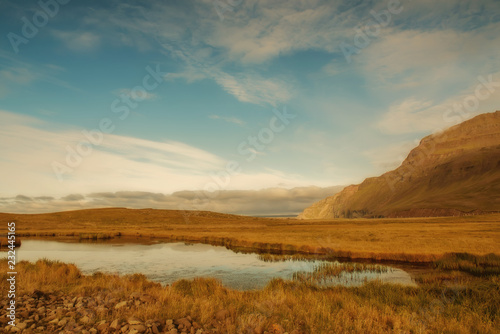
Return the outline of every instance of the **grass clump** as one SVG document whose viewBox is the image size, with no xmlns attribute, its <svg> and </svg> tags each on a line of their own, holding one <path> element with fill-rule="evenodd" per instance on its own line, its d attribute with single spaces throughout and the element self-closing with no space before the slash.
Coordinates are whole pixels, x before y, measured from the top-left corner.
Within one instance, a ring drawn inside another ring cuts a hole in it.
<svg viewBox="0 0 500 334">
<path fill-rule="evenodd" d="M 500 275 L 500 256 L 492 253 L 480 256 L 467 253 L 449 253 L 434 262 L 434 267 L 443 270 L 456 270 L 468 273 L 475 276 L 483 276 Z"/>
</svg>

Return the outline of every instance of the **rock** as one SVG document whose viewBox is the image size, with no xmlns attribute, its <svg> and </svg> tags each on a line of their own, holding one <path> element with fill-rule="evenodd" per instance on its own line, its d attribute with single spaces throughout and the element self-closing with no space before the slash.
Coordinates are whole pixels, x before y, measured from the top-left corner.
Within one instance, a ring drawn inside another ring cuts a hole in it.
<svg viewBox="0 0 500 334">
<path fill-rule="evenodd" d="M 127 320 L 128 324 L 133 325 L 143 324 L 143 323 L 140 319 L 133 317 L 132 317 Z"/>
<path fill-rule="evenodd" d="M 131 326 L 134 331 L 135 329 L 138 333 L 142 333 L 146 332 L 147 327 L 142 324 L 136 324 L 138 325 L 133 325 Z"/>
<path fill-rule="evenodd" d="M 27 323 L 26 322 L 22 322 L 22 323 L 17 324 L 16 328 L 17 326 L 20 330 L 24 330 L 27 326 Z"/>
<path fill-rule="evenodd" d="M 119 325 L 119 321 L 120 320 L 116 319 L 112 321 L 110 327 L 111 328 L 116 330 L 120 328 L 121 326 Z"/>
<path fill-rule="evenodd" d="M 175 329 L 171 329 L 171 330 L 166 333 L 168 334 L 178 334 L 178 330 L 174 328 Z"/>
<path fill-rule="evenodd" d="M 83 316 L 79 321 L 83 324 L 89 324 L 91 321 L 91 319 L 87 316 Z"/>
<path fill-rule="evenodd" d="M 118 310 L 119 309 L 123 308 L 124 307 L 127 305 L 127 301 L 123 301 L 118 303 L 117 303 L 114 308 Z"/>
<path fill-rule="evenodd" d="M 166 321 L 166 325 L 165 328 L 166 330 L 170 330 L 174 328 L 173 322 L 174 321 L 170 319 Z"/>
<path fill-rule="evenodd" d="M 175 321 L 175 322 L 178 326 L 179 329 L 184 329 L 184 328 L 188 330 L 192 327 L 191 322 L 186 318 L 180 318 L 176 320 Z"/>
<path fill-rule="evenodd" d="M 109 324 L 105 323 L 101 323 L 97 326 L 97 330 L 100 332 L 103 332 L 109 328 Z"/>
</svg>

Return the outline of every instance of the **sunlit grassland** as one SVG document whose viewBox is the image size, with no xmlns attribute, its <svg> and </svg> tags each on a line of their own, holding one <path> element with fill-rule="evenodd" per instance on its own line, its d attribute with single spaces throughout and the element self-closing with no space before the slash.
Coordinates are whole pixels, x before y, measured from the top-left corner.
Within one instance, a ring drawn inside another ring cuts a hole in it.
<svg viewBox="0 0 500 334">
<path fill-rule="evenodd" d="M 244 292 L 225 288 L 216 280 L 208 279 L 180 280 L 168 287 L 148 281 L 143 275 L 120 276 L 99 274 L 84 277 L 74 265 L 40 260 L 36 264 L 25 262 L 17 263 L 18 294 L 32 293 L 35 289 L 48 293 L 90 297 L 104 291 L 109 291 L 124 299 L 136 291 L 153 297 L 150 303 L 126 310 L 110 308 L 97 312 L 93 322 L 134 316 L 143 319 L 175 319 L 189 315 L 206 328 L 218 333 L 251 333 L 259 329 L 273 333 L 273 328 L 282 328 L 286 331 L 298 330 L 303 333 L 497 333 L 500 326 L 500 278 L 498 274 L 475 276 L 459 270 L 437 269 L 417 278 L 419 287 L 408 287 L 371 281 L 359 287 L 340 287 L 320 288 L 299 282 L 277 279 L 270 282 L 265 289 Z M 457 262 L 466 267 L 488 267 L 497 263 L 498 257 L 492 256 L 486 261 L 477 259 L 470 254 L 466 260 L 462 255 L 447 255 L 448 267 Z M 6 260 L 0 260 L 0 284 L 2 291 L 6 291 Z M 226 311 L 229 316 L 222 321 L 216 321 L 216 313 L 222 310 Z"/>
<path fill-rule="evenodd" d="M 230 215 L 207 212 L 142 209 L 138 210 L 115 208 L 52 213 L 48 214 L 0 214 L 0 221 L 15 221 L 18 236 L 69 236 L 81 239 L 103 239 L 120 237 L 146 238 L 160 238 L 225 245 L 233 249 L 248 248 L 281 253 L 294 252 L 324 254 L 339 257 L 358 259 L 391 260 L 411 262 L 431 262 L 447 253 L 467 252 L 477 255 L 492 253 L 500 254 L 500 214 L 473 216 L 432 218 L 350 219 L 324 220 L 299 220 L 291 218 L 260 218 Z"/>
</svg>

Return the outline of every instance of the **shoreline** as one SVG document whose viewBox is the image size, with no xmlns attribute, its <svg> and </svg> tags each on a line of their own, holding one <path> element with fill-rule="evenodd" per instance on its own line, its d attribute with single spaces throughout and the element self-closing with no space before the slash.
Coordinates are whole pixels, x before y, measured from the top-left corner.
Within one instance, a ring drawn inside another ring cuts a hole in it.
<svg viewBox="0 0 500 334">
<path fill-rule="evenodd" d="M 40 237 L 44 238 L 65 237 L 90 240 L 105 240 L 118 237 L 122 239 L 133 238 L 203 243 L 223 246 L 235 250 L 284 254 L 291 253 L 327 255 L 345 260 L 397 262 L 404 263 L 423 264 L 432 262 L 448 253 L 468 253 L 479 255 L 491 253 L 500 254 L 500 215 L 432 218 L 370 219 L 309 220 L 246 217 L 208 212 L 190 212 L 166 210 L 110 208 L 53 213 L 49 214 L 33 214 L 17 215 L 0 213 L 0 220 L 7 222 L 16 221 L 16 236 L 21 239 L 28 237 Z"/>
<path fill-rule="evenodd" d="M 321 258 L 325 257 L 330 260 L 337 260 L 340 262 L 348 262 L 403 265 L 409 265 L 423 267 L 427 267 L 435 261 L 445 256 L 450 253 L 436 255 L 428 254 L 424 255 L 420 254 L 393 254 L 389 253 L 391 258 L 385 258 L 384 254 L 374 253 L 367 257 L 362 254 L 358 254 L 348 251 L 344 251 L 334 250 L 322 247 L 303 246 L 295 250 L 293 245 L 274 244 L 260 243 L 256 245 L 253 242 L 249 247 L 248 242 L 230 238 L 215 238 L 215 239 L 178 236 L 173 237 L 137 236 L 123 234 L 119 236 L 111 236 L 101 233 L 87 233 L 84 238 L 70 234 L 60 235 L 52 233 L 44 235 L 27 233 L 18 235 L 19 244 L 22 245 L 22 240 L 38 240 L 51 241 L 49 240 L 77 243 L 103 243 L 132 244 L 136 243 L 148 245 L 160 243 L 173 243 L 177 242 L 220 246 L 237 253 L 247 253 L 281 255 L 301 255 Z M 21 246 L 16 246 L 16 248 L 21 248 Z"/>
</svg>

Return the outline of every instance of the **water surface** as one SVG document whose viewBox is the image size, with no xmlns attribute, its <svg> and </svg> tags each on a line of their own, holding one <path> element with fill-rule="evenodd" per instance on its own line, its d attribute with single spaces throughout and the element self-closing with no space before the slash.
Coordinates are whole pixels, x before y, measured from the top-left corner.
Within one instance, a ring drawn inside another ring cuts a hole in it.
<svg viewBox="0 0 500 334">
<path fill-rule="evenodd" d="M 262 288 L 274 278 L 292 279 L 294 271 L 311 272 L 315 266 L 326 261 L 304 261 L 264 262 L 258 258 L 258 254 L 246 254 L 234 252 L 224 247 L 204 244 L 169 243 L 158 243 L 149 245 L 126 243 L 86 243 L 39 240 L 30 240 L 24 239 L 21 247 L 16 249 L 17 261 L 27 260 L 33 262 L 43 258 L 75 264 L 84 274 L 91 274 L 97 272 L 123 274 L 142 273 L 151 280 L 165 284 L 170 284 L 180 279 L 191 279 L 197 277 L 213 277 L 220 280 L 224 286 L 236 289 L 245 290 Z M 382 281 L 410 285 L 414 284 L 410 275 L 403 270 L 393 267 L 389 267 L 387 272 L 382 273 L 364 272 L 352 274 L 346 274 L 334 279 L 330 284 L 335 285 L 359 285 L 368 280 L 378 279 Z M 2 253 L 1 257 L 6 257 L 6 253 Z"/>
</svg>

